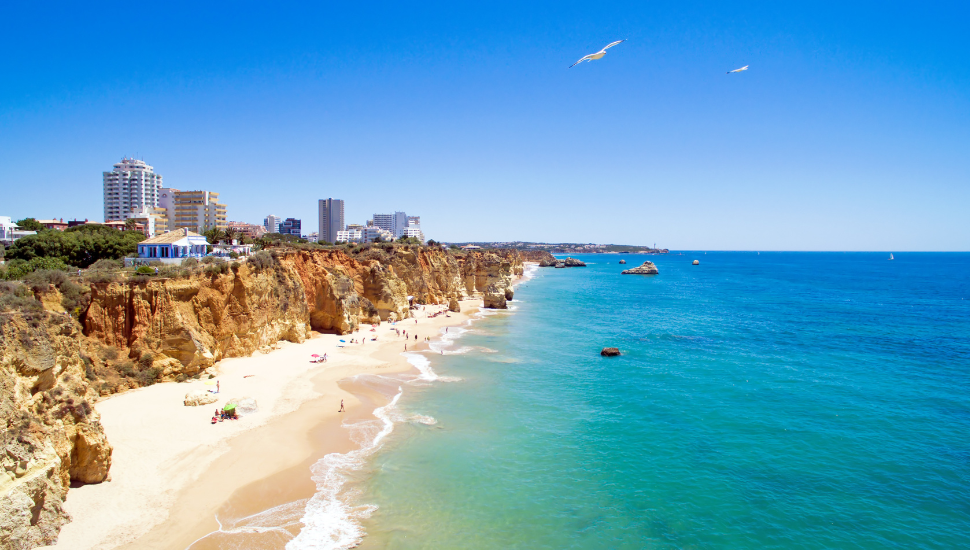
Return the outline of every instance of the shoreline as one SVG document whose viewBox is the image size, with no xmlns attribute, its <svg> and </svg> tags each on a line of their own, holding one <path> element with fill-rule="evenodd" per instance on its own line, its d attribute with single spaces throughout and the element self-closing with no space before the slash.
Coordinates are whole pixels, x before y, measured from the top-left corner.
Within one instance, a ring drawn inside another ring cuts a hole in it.
<svg viewBox="0 0 970 550">
<path fill-rule="evenodd" d="M 104 429 L 114 449 L 110 481 L 72 488 L 64 505 L 74 520 L 62 528 L 57 544 L 47 548 L 185 548 L 220 527 L 215 514 L 232 499 L 235 493 L 297 467 L 305 481 L 284 488 L 295 492 L 315 491 L 315 483 L 306 475 L 316 452 L 347 453 L 357 448 L 343 424 L 345 420 L 360 421 L 371 417 L 380 404 L 373 397 L 349 391 L 342 383 L 359 374 L 391 374 L 420 373 L 403 355 L 405 340 L 391 332 L 391 324 L 383 321 L 372 334 L 367 327 L 348 335 L 317 334 L 300 344 L 280 342 L 274 352 L 224 360 L 216 365 L 222 390 L 216 403 L 194 407 L 183 406 L 182 399 L 189 390 L 213 388 L 202 381 L 160 384 L 119 394 L 96 404 Z M 463 324 L 482 307 L 481 299 L 462 300 L 461 312 L 428 319 L 428 311 L 419 310 L 416 325 L 413 317 L 398 322 L 397 327 L 421 338 L 410 350 L 427 349 L 426 336 L 437 337 L 444 328 Z M 260 412 L 235 421 L 209 423 L 214 410 L 233 397 L 255 396 Z M 309 358 L 312 353 L 329 354 L 327 363 L 311 364 Z M 379 341 L 353 345 L 348 341 L 377 335 Z M 337 413 L 341 398 L 348 412 Z M 349 343 L 339 349 L 341 338 Z"/>
</svg>

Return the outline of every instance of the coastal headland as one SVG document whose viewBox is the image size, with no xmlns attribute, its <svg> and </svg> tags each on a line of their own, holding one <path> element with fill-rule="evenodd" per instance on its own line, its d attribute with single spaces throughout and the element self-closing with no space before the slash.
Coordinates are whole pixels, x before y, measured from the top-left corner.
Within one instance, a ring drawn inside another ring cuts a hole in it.
<svg viewBox="0 0 970 550">
<path fill-rule="evenodd" d="M 367 247 L 350 253 L 337 250 L 275 250 L 217 270 L 186 273 L 185 277 L 93 283 L 86 287 L 82 310 L 73 316 L 57 308 L 62 302 L 55 287 L 35 289 L 44 309 L 4 314 L 0 328 L 0 374 L 4 390 L 0 413 L 8 427 L 3 440 L 5 476 L 0 481 L 0 542 L 13 548 L 55 544 L 64 525 L 58 547 L 111 549 L 147 534 L 154 540 L 168 540 L 164 526 L 171 508 L 197 521 L 198 530 L 179 520 L 179 536 L 211 531 L 215 509 L 237 488 L 305 461 L 310 454 L 306 434 L 323 421 L 339 427 L 336 407 L 345 399 L 349 417 L 362 415 L 362 399 L 337 383 L 361 372 L 404 372 L 414 368 L 399 356 L 405 341 L 390 327 L 393 322 L 421 337 L 432 337 L 447 324 L 464 322 L 466 310 L 478 306 L 504 308 L 513 295 L 512 281 L 523 272 L 523 258 L 515 250 L 449 251 L 434 247 Z M 209 424 L 215 406 L 232 397 L 255 397 L 260 411 L 241 420 Z M 190 389 L 212 389 L 216 379 L 221 384 L 218 403 L 188 408 L 181 402 Z M 336 453 L 352 444 L 345 433 L 327 439 Z M 327 363 L 309 363 L 312 354 L 328 354 Z"/>
</svg>

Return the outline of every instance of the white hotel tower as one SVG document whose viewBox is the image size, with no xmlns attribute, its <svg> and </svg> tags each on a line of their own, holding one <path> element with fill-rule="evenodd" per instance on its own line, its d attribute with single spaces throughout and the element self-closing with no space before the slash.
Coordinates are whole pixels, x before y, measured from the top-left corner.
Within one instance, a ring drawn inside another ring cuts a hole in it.
<svg viewBox="0 0 970 550">
<path fill-rule="evenodd" d="M 103 172 L 104 206 L 104 221 L 122 221 L 126 219 L 131 211 L 151 211 L 158 207 L 159 191 L 162 186 L 162 176 L 153 172 L 153 167 L 140 160 L 124 157 L 121 162 L 115 164 L 112 172 Z"/>
</svg>

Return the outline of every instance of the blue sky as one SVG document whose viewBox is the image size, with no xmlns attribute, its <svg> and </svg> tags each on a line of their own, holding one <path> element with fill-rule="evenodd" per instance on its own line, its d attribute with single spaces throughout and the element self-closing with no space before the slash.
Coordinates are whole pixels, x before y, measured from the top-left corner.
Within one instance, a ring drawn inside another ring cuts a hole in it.
<svg viewBox="0 0 970 550">
<path fill-rule="evenodd" d="M 420 215 L 427 237 L 442 240 L 520 240 L 653 244 L 679 249 L 812 250 L 970 250 L 970 43 L 966 29 L 970 8 L 966 3 L 687 3 L 683 2 L 415 3 L 198 3 L 38 4 L 7 2 L 0 11 L 0 215 L 101 219 L 101 173 L 126 154 L 146 159 L 175 188 L 219 191 L 232 219 L 260 223 L 266 214 L 298 217 L 315 228 L 317 198 L 345 198 L 348 222 L 362 222 L 373 213 L 401 210 Z M 601 60 L 567 69 L 578 58 L 620 38 L 628 39 Z M 744 65 L 751 70 L 728 76 L 724 72 Z"/>
</svg>

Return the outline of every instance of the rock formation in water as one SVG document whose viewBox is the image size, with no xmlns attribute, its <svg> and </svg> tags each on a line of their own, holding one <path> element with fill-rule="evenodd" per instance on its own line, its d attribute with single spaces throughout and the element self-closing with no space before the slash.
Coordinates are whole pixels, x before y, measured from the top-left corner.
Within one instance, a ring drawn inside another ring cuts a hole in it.
<svg viewBox="0 0 970 550">
<path fill-rule="evenodd" d="M 658 269 L 652 261 L 646 261 L 640 266 L 622 271 L 621 274 L 632 274 L 653 275 L 659 273 Z"/>
<path fill-rule="evenodd" d="M 614 356 L 620 356 L 621 354 L 620 349 L 613 347 L 606 347 L 601 350 L 601 356 L 605 356 L 609 357 Z"/>
<path fill-rule="evenodd" d="M 618 264 L 625 264 L 627 263 L 626 260 L 619 260 Z"/>
</svg>

